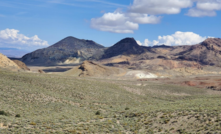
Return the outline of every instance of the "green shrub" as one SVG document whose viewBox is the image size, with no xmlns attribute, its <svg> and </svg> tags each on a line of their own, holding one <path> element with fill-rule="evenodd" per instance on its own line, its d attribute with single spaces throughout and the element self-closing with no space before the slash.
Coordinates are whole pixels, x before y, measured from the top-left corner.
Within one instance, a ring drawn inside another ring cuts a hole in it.
<svg viewBox="0 0 221 134">
<path fill-rule="evenodd" d="M 7 116 L 8 114 L 4 111 L 0 111 L 0 115 L 2 115 Z"/>
<path fill-rule="evenodd" d="M 126 106 L 125 110 L 129 110 L 128 106 L 127 108 Z"/>
<path fill-rule="evenodd" d="M 94 114 L 96 115 L 100 115 L 101 114 L 100 111 L 98 111 Z"/>
<path fill-rule="evenodd" d="M 15 117 L 20 118 L 21 117 L 20 114 L 16 114 Z"/>
</svg>

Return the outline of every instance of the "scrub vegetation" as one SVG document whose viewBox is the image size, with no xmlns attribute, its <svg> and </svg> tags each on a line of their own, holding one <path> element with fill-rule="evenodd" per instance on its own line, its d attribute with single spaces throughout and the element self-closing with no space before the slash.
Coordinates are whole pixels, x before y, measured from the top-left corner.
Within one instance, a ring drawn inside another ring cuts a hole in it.
<svg viewBox="0 0 221 134">
<path fill-rule="evenodd" d="M 4 134 L 9 133 L 23 134 L 24 133 L 55 133 L 59 134 L 68 133 L 78 134 L 91 133 L 117 133 L 121 134 L 152 133 L 166 134 L 175 133 L 221 133 L 221 95 L 219 91 L 215 91 L 208 89 L 174 85 L 165 84 L 145 81 L 127 80 L 117 80 L 84 78 L 46 74 L 38 74 L 19 72 L 0 71 L 0 133 Z"/>
</svg>

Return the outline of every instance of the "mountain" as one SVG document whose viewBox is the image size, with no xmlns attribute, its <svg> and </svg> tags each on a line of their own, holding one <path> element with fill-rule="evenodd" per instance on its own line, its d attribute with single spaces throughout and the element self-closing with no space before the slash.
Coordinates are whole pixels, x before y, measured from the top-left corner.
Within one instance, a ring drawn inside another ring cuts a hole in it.
<svg viewBox="0 0 221 134">
<path fill-rule="evenodd" d="M 14 48 L 0 48 L 0 53 L 1 53 L 7 56 L 7 57 L 20 58 L 29 52 L 25 50 L 22 50 Z"/>
<path fill-rule="evenodd" d="M 221 66 L 221 39 L 217 38 L 210 38 L 198 44 L 194 45 L 170 46 L 162 45 L 151 47 L 146 47 L 138 45 L 134 38 L 127 38 L 123 39 L 112 46 L 108 48 L 106 48 L 98 44 L 93 41 L 87 40 L 83 40 L 72 37 L 68 37 L 47 48 L 37 50 L 22 57 L 22 61 L 28 65 L 49 65 L 64 64 L 81 63 L 86 60 L 95 60 L 101 63 L 109 66 L 124 67 L 135 69 L 169 69 L 186 67 L 201 68 L 206 65 L 213 66 Z"/>
<path fill-rule="evenodd" d="M 127 38 L 122 40 L 113 46 L 105 50 L 104 54 L 102 58 L 101 63 L 106 65 L 118 67 L 125 67 L 133 69 L 143 69 L 156 70 L 182 68 L 189 67 L 198 69 L 202 69 L 202 66 L 212 66 L 221 67 L 221 39 L 217 38 L 209 38 L 201 43 L 194 45 L 171 46 L 162 45 L 158 46 L 150 47 L 144 47 L 137 45 L 136 41 L 132 38 Z"/>
<path fill-rule="evenodd" d="M 185 51 L 182 52 L 176 55 L 177 56 L 179 56 L 178 59 L 186 59 L 192 61 L 196 61 L 203 65 L 220 66 L 221 66 L 221 39 L 217 38 L 211 38 L 207 39 L 201 43 L 196 45 L 190 46 L 190 48 Z"/>
<path fill-rule="evenodd" d="M 148 51 L 148 48 L 147 47 L 143 47 L 137 44 L 137 43 L 134 38 L 126 38 L 124 39 L 123 39 L 114 45 L 105 50 L 103 56 L 102 54 L 102 59 L 114 57 L 114 56 L 125 55 L 131 56 L 132 55 L 138 55 L 147 51 Z"/>
<path fill-rule="evenodd" d="M 47 48 L 37 50 L 33 52 L 27 54 L 22 57 L 22 61 L 28 65 L 51 65 L 64 64 L 79 63 L 85 60 L 89 59 L 94 55 L 98 55 L 103 53 L 104 49 L 105 48 L 101 45 L 95 42 L 90 40 L 79 39 L 69 36 L 71 37 L 68 37 Z M 93 57 L 96 58 L 96 56 Z"/>
</svg>

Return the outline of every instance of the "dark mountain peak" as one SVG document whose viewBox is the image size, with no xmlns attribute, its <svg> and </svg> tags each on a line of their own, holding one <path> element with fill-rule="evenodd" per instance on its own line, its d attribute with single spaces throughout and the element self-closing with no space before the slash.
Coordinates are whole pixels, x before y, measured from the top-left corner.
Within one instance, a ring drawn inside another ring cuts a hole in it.
<svg viewBox="0 0 221 134">
<path fill-rule="evenodd" d="M 63 39 L 78 39 L 72 36 L 68 36 L 65 38 Z"/>
<path fill-rule="evenodd" d="M 86 59 L 90 59 L 92 56 L 103 52 L 104 46 L 101 45 L 91 40 L 78 39 L 74 37 L 70 36 L 67 37 L 63 39 L 51 46 L 47 48 L 37 50 L 22 57 L 22 61 L 26 63 L 27 64 L 32 65 L 36 64 L 37 65 L 48 65 L 53 64 L 51 65 L 65 63 L 75 63 L 83 61 Z"/>
<path fill-rule="evenodd" d="M 135 39 L 133 38 L 126 38 L 124 39 L 123 39 L 114 45 L 108 48 L 105 52 L 105 53 L 102 58 L 108 58 L 120 55 L 129 55 L 142 54 L 140 53 L 144 52 L 144 48 L 138 45 Z"/>
<path fill-rule="evenodd" d="M 172 47 L 164 44 L 162 45 L 156 45 L 152 47 L 154 48 L 170 48 Z"/>
<path fill-rule="evenodd" d="M 125 46 L 130 47 L 136 46 L 134 47 L 139 47 L 139 46 L 134 38 L 128 38 L 130 37 L 126 38 L 125 38 L 120 41 L 113 46 L 122 45 L 125 47 Z"/>
<path fill-rule="evenodd" d="M 88 40 L 80 39 L 70 36 L 69 36 L 65 38 L 51 46 L 50 46 L 51 48 L 56 47 L 60 48 L 64 49 L 62 48 L 74 49 L 89 48 L 103 48 L 105 47 L 91 40 Z"/>
</svg>

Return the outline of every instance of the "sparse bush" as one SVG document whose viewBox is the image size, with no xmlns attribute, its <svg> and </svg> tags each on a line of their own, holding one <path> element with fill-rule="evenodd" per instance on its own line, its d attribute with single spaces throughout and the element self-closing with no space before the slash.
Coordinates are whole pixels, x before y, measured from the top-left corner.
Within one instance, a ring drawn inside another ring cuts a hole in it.
<svg viewBox="0 0 221 134">
<path fill-rule="evenodd" d="M 36 123 L 35 122 L 31 122 L 30 125 L 36 125 Z"/>
<path fill-rule="evenodd" d="M 20 114 L 16 114 L 15 117 L 20 118 L 21 117 Z"/>
<path fill-rule="evenodd" d="M 9 114 L 4 111 L 0 111 L 0 115 L 9 116 L 7 115 Z"/>
<path fill-rule="evenodd" d="M 128 106 L 127 108 L 126 106 L 125 110 L 129 110 Z"/>
<path fill-rule="evenodd" d="M 94 114 L 96 115 L 100 115 L 101 113 L 102 112 L 98 111 Z"/>
</svg>

